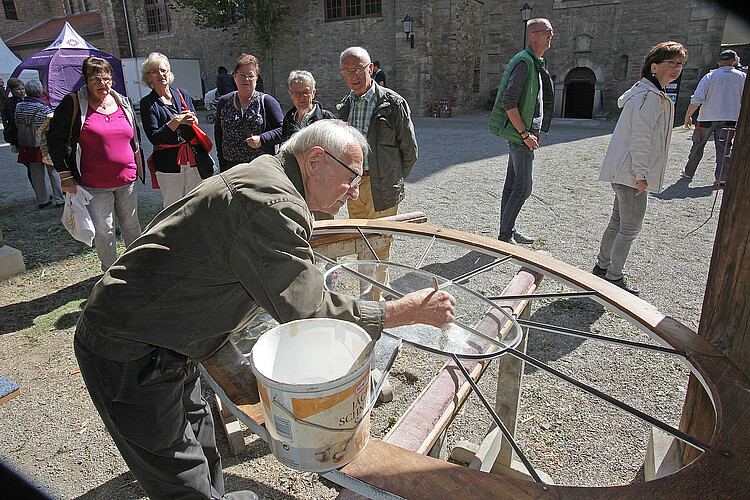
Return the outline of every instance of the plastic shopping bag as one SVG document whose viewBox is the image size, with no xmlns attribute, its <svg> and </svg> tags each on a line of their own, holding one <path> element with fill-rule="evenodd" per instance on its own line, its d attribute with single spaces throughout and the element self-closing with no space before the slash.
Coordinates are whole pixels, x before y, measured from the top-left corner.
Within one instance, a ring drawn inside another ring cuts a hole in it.
<svg viewBox="0 0 750 500">
<path fill-rule="evenodd" d="M 91 194 L 78 185 L 76 194 L 66 193 L 65 204 L 61 221 L 73 238 L 86 244 L 92 247 L 95 230 L 92 219 L 86 207 L 92 198 Z"/>
</svg>

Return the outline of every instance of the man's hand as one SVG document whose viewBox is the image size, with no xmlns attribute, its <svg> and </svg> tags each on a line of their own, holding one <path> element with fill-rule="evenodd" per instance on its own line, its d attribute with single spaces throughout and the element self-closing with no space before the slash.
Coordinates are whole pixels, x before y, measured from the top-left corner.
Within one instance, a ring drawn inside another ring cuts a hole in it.
<svg viewBox="0 0 750 500">
<path fill-rule="evenodd" d="M 453 296 L 444 291 L 437 291 L 431 288 L 426 288 L 408 294 L 398 300 L 387 302 L 386 309 L 385 327 L 389 328 L 409 324 L 422 323 L 441 328 L 446 324 L 452 322 L 455 317 L 455 306 L 456 302 Z"/>
<path fill-rule="evenodd" d="M 685 119 L 684 126 L 689 129 L 692 125 L 692 116 L 688 115 L 687 115 Z"/>
<path fill-rule="evenodd" d="M 637 181 L 636 182 L 636 190 L 637 188 L 636 196 L 640 195 L 640 194 L 644 193 L 648 185 L 647 181 L 643 180 L 639 180 Z"/>
<path fill-rule="evenodd" d="M 539 146 L 539 137 L 533 134 L 529 133 L 525 140 L 524 138 L 523 140 L 525 145 L 532 151 L 538 148 Z"/>
</svg>

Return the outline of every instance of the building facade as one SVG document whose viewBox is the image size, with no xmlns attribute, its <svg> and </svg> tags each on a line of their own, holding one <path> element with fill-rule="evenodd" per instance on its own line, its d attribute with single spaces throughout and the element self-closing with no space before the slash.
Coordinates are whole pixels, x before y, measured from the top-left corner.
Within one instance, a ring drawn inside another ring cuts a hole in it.
<svg viewBox="0 0 750 500">
<path fill-rule="evenodd" d="M 491 106 L 505 63 L 523 47 L 522 0 L 287 0 L 289 11 L 270 51 L 257 42 L 251 30 L 197 28 L 192 10 L 179 8 L 167 0 L 2 0 L 4 6 L 12 4 L 18 19 L 9 19 L 7 6 L 5 20 L 0 20 L 0 33 L 20 58 L 28 55 L 13 44 L 13 37 L 50 17 L 68 16 L 83 11 L 97 10 L 103 27 L 98 42 L 81 33 L 90 43 L 121 58 L 145 56 L 155 50 L 172 58 L 199 59 L 205 90 L 213 88 L 219 64 L 231 69 L 237 56 L 244 51 L 259 57 L 265 91 L 275 96 L 286 110 L 291 104 L 286 91 L 286 78 L 292 69 L 311 70 L 317 81 L 318 97 L 325 106 L 332 109 L 348 90 L 339 73 L 338 54 L 350 45 L 364 45 L 385 70 L 389 86 L 407 98 L 415 114 L 430 113 L 434 99 L 451 99 L 454 113 Z M 715 67 L 726 19 L 725 10 L 707 0 L 667 0 L 658 5 L 658 14 L 647 0 L 534 0 L 532 16 L 549 18 L 556 30 L 551 49 L 544 56 L 555 83 L 556 116 L 588 118 L 616 117 L 616 98 L 637 80 L 644 55 L 654 44 L 671 39 L 682 43 L 689 49 L 689 59 L 680 83 L 677 115 L 684 113 L 691 94 L 703 74 Z M 402 21 L 407 14 L 413 21 L 413 49 L 403 30 Z"/>
</svg>

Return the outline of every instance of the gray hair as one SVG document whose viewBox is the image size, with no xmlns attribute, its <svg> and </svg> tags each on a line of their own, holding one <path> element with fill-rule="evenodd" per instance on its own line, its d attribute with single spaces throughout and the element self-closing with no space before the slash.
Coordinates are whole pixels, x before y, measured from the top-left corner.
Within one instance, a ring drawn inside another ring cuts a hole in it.
<svg viewBox="0 0 750 500">
<path fill-rule="evenodd" d="M 367 140 L 359 130 L 338 119 L 324 119 L 315 122 L 297 132 L 286 142 L 281 147 L 280 152 L 296 155 L 301 155 L 318 145 L 335 156 L 346 154 L 349 147 L 353 145 L 359 146 L 363 153 L 363 157 L 366 157 L 368 150 Z"/>
<path fill-rule="evenodd" d="M 368 64 L 371 62 L 370 56 L 366 49 L 362 47 L 354 46 L 355 47 L 350 47 L 343 51 L 340 56 L 340 65 L 345 58 L 350 56 L 354 56 L 363 60 Z"/>
<path fill-rule="evenodd" d="M 288 87 L 290 91 L 292 83 L 302 83 L 310 86 L 311 90 L 315 90 L 316 86 L 315 80 L 313 76 L 310 72 L 303 70 L 294 70 L 289 74 L 288 81 Z"/>
<path fill-rule="evenodd" d="M 43 90 L 43 86 L 41 82 L 37 79 L 33 79 L 25 82 L 25 91 L 28 96 L 33 97 L 41 97 Z"/>
<path fill-rule="evenodd" d="M 141 71 L 141 78 L 143 83 L 149 87 L 153 87 L 147 75 L 153 68 L 151 67 L 163 64 L 169 71 L 167 77 L 168 83 L 171 84 L 174 80 L 174 75 L 171 71 L 171 67 L 168 59 L 164 54 L 157 52 L 151 52 L 146 61 L 142 64 Z"/>
</svg>

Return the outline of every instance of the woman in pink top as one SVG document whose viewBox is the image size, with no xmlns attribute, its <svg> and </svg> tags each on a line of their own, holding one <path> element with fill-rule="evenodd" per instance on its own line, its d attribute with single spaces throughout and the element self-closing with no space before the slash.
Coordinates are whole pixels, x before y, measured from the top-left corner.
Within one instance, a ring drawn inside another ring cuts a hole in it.
<svg viewBox="0 0 750 500">
<path fill-rule="evenodd" d="M 140 146 L 138 129 L 129 99 L 112 90 L 113 72 L 111 65 L 105 59 L 90 57 L 84 60 L 82 70 L 85 86 L 73 93 L 66 95 L 56 109 L 48 133 L 48 148 L 55 167 L 59 171 L 63 191 L 75 193 L 79 184 L 94 196 L 88 207 L 95 229 L 94 243 L 104 272 L 114 263 L 117 257 L 115 240 L 114 217 L 116 213 L 126 248 L 142 234 L 137 215 L 137 178 L 143 179 L 143 158 Z"/>
</svg>

